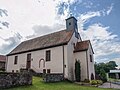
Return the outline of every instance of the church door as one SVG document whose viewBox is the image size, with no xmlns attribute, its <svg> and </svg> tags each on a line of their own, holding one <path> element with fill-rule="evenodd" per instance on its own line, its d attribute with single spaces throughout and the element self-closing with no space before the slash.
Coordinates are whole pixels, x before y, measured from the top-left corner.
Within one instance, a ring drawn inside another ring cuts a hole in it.
<svg viewBox="0 0 120 90">
<path fill-rule="evenodd" d="M 75 78 L 77 82 L 80 82 L 81 78 L 81 74 L 80 67 L 81 69 L 80 64 L 80 62 L 76 60 L 75 65 Z"/>
</svg>

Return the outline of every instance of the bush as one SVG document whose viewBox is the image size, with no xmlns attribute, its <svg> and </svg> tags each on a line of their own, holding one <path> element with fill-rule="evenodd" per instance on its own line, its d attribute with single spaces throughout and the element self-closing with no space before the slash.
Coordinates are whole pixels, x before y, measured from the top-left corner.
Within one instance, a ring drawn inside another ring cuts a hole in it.
<svg viewBox="0 0 120 90">
<path fill-rule="evenodd" d="M 102 80 L 97 80 L 97 83 L 101 85 L 102 84 L 103 84 Z"/>
<path fill-rule="evenodd" d="M 85 83 L 89 83 L 90 82 L 89 79 L 85 79 L 84 81 Z"/>
<path fill-rule="evenodd" d="M 90 83 L 92 85 L 97 85 L 97 80 L 91 80 Z"/>
<path fill-rule="evenodd" d="M 102 80 L 91 80 L 90 83 L 92 85 L 101 85 L 103 83 Z"/>
</svg>

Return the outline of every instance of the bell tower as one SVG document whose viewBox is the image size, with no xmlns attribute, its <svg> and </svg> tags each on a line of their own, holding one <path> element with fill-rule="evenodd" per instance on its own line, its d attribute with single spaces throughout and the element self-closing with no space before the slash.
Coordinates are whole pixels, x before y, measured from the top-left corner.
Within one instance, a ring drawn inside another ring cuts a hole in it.
<svg viewBox="0 0 120 90">
<path fill-rule="evenodd" d="M 77 21 L 77 19 L 75 17 L 71 16 L 70 17 L 66 19 L 66 30 L 74 30 L 75 34 L 75 37 L 79 39 L 80 37 L 78 30 Z"/>
</svg>

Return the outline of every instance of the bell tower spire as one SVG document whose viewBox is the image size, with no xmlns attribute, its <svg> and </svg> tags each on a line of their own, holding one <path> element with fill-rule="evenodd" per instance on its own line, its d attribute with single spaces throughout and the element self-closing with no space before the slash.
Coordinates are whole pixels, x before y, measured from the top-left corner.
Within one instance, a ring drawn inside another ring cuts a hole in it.
<svg viewBox="0 0 120 90">
<path fill-rule="evenodd" d="M 77 21 L 77 20 L 74 16 L 70 15 L 70 17 L 66 19 L 66 30 L 74 30 L 75 34 L 75 37 L 79 39 L 80 37 L 78 30 Z"/>
</svg>

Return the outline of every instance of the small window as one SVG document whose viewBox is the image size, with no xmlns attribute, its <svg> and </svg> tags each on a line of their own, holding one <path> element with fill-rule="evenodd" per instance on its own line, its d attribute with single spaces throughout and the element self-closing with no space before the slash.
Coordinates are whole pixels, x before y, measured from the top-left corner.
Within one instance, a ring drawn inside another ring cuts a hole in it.
<svg viewBox="0 0 120 90">
<path fill-rule="evenodd" d="M 46 73 L 46 69 L 43 69 L 43 73 L 45 74 Z"/>
<path fill-rule="evenodd" d="M 77 23 L 75 23 L 75 26 L 77 30 Z"/>
<path fill-rule="evenodd" d="M 73 46 L 75 50 L 75 43 L 73 43 Z"/>
<path fill-rule="evenodd" d="M 14 73 L 14 70 L 11 71 Z"/>
<path fill-rule="evenodd" d="M 15 71 L 18 73 L 18 70 Z"/>
<path fill-rule="evenodd" d="M 47 73 L 50 73 L 50 69 L 47 69 Z"/>
<path fill-rule="evenodd" d="M 52 51 L 48 50 L 46 52 L 46 61 L 50 61 L 51 59 L 51 52 Z"/>
<path fill-rule="evenodd" d="M 90 62 L 92 62 L 92 55 L 90 55 Z"/>
<path fill-rule="evenodd" d="M 71 22 L 69 22 L 69 25 L 71 25 Z"/>
<path fill-rule="evenodd" d="M 18 56 L 15 56 L 14 63 L 15 64 L 17 64 L 18 58 Z"/>
<path fill-rule="evenodd" d="M 66 68 L 66 65 L 63 66 Z"/>
</svg>

